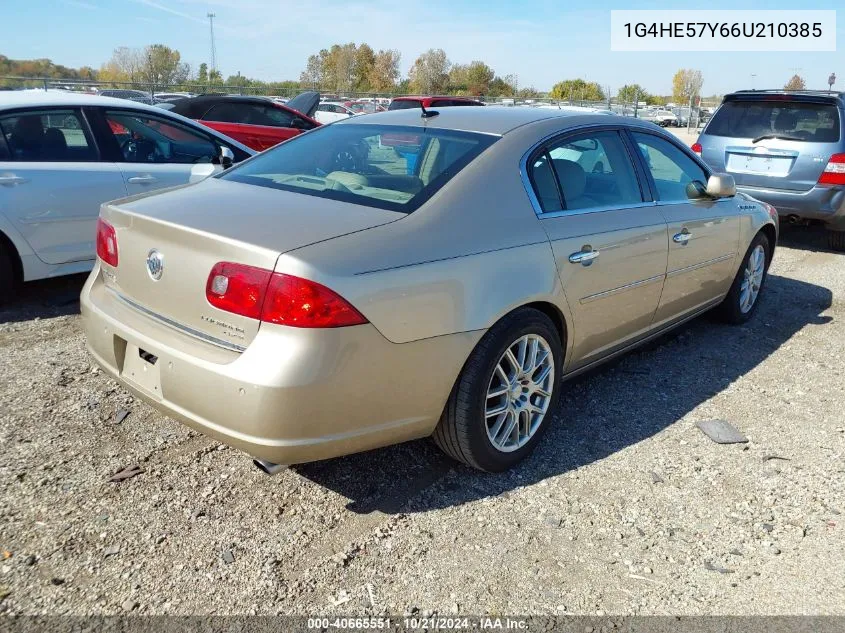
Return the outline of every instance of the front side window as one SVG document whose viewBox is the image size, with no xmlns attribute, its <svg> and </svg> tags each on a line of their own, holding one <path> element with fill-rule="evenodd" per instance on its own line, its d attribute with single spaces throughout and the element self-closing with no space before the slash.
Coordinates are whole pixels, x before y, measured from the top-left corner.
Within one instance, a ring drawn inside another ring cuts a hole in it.
<svg viewBox="0 0 845 633">
<path fill-rule="evenodd" d="M 119 147 L 123 161 L 131 163 L 174 163 L 189 164 L 214 162 L 218 154 L 217 146 L 205 136 L 177 122 L 150 116 L 136 112 L 107 110 L 105 114 L 107 123 Z"/>
<path fill-rule="evenodd" d="M 49 111 L 17 112 L 0 118 L 0 131 L 5 139 L 11 160 L 30 162 L 38 161 L 59 162 L 97 161 L 97 153 L 79 112 L 75 110 L 50 110 Z"/>
<path fill-rule="evenodd" d="M 330 125 L 314 131 L 277 146 L 248 162 L 221 175 L 226 180 L 273 188 L 379 208 L 409 213 L 417 208 L 496 140 L 495 136 L 428 128 L 372 125 Z"/>
<path fill-rule="evenodd" d="M 631 206 L 642 202 L 642 195 L 633 165 L 623 142 L 616 131 L 602 131 L 568 138 L 550 144 L 534 157 L 529 166 L 532 185 L 543 212 L 595 208 L 609 208 Z"/>
<path fill-rule="evenodd" d="M 650 171 L 656 186 L 658 201 L 682 201 L 699 197 L 701 192 L 688 186 L 694 181 L 706 185 L 708 178 L 704 169 L 682 150 L 672 143 L 654 135 L 632 132 L 633 137 Z"/>
</svg>

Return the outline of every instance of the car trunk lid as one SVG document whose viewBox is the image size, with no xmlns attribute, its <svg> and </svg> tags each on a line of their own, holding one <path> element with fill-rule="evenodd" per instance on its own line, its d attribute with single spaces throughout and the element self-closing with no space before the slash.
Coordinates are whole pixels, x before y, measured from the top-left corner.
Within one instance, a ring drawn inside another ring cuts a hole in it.
<svg viewBox="0 0 845 633">
<path fill-rule="evenodd" d="M 235 348 L 246 348 L 258 332 L 260 321 L 213 307 L 206 298 L 206 286 L 210 270 L 217 262 L 232 262 L 272 271 L 280 254 L 300 247 L 401 219 L 403 214 L 212 178 L 196 185 L 172 190 L 165 195 L 139 196 L 104 205 L 100 215 L 116 229 L 119 259 L 117 268 L 104 267 L 106 284 L 126 302 L 150 316 L 194 335 Z M 156 259 L 163 267 L 156 279 L 155 264 Z"/>
</svg>

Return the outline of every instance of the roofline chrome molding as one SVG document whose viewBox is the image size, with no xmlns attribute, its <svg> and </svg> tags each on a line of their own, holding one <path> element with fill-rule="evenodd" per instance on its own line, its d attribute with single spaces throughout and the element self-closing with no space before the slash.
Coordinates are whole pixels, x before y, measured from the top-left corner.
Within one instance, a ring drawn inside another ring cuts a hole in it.
<svg viewBox="0 0 845 633">
<path fill-rule="evenodd" d="M 528 173 L 528 160 L 535 151 L 552 139 L 566 136 L 570 134 L 594 130 L 599 131 L 641 131 L 664 139 L 679 147 L 685 148 L 680 141 L 657 126 L 651 124 L 629 123 L 621 124 L 592 123 L 573 126 L 564 130 L 558 130 L 545 136 L 530 147 L 522 156 L 519 163 L 520 178 L 536 215 L 541 219 L 562 217 L 618 210 L 692 203 L 697 202 L 689 199 L 677 200 L 657 200 L 632 204 L 600 206 L 581 209 L 543 211 L 535 192 Z M 688 153 L 696 159 L 695 163 L 704 168 L 708 178 L 713 172 L 695 155 Z M 731 198 L 710 201 L 717 203 Z"/>
</svg>

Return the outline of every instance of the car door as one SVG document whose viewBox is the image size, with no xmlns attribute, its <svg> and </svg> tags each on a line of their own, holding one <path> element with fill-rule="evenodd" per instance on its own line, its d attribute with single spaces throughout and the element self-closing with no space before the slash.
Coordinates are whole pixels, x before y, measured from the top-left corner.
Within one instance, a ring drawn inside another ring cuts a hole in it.
<svg viewBox="0 0 845 633">
<path fill-rule="evenodd" d="M 549 236 L 559 274 L 573 317 L 573 349 L 568 371 L 587 365 L 647 334 L 660 298 L 667 262 L 666 222 L 650 198 L 649 189 L 641 185 L 642 176 L 632 156 L 633 149 L 616 128 L 603 128 L 561 136 L 541 146 L 530 155 L 526 164 L 528 177 L 536 195 L 535 206 L 542 225 Z"/>
<path fill-rule="evenodd" d="M 127 191 L 118 167 L 110 160 L 104 161 L 87 120 L 79 108 L 57 108 L 33 108 L 0 113 L 0 132 L 6 140 L 9 155 L 0 159 L 0 211 L 16 228 L 39 258 L 47 264 L 61 264 L 95 258 L 95 224 L 102 202 L 126 196 Z"/>
<path fill-rule="evenodd" d="M 108 139 L 130 195 L 196 182 L 222 169 L 219 164 L 219 145 L 210 136 L 175 119 L 147 111 L 128 108 L 99 108 L 104 124 L 100 128 Z"/>
<path fill-rule="evenodd" d="M 286 111 L 287 117 L 283 120 L 284 115 L 278 115 L 274 118 L 267 114 L 271 107 L 256 103 L 231 101 L 218 103 L 203 115 L 202 123 L 258 151 L 262 151 L 301 133 L 301 130 L 289 127 L 294 116 Z"/>
<path fill-rule="evenodd" d="M 739 246 L 740 224 L 735 198 L 714 200 L 706 197 L 691 199 L 690 194 L 697 195 L 691 183 L 695 180 L 705 187 L 708 177 L 707 171 L 680 143 L 658 134 L 631 130 L 631 136 L 638 150 L 659 208 L 668 225 L 668 258 L 667 277 L 655 319 L 656 328 L 720 300 L 728 290 L 733 278 Z"/>
</svg>

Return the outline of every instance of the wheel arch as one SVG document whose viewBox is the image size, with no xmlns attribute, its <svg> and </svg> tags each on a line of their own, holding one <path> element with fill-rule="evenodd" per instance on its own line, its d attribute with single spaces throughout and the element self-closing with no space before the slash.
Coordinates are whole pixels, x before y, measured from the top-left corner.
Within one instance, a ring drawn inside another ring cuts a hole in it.
<svg viewBox="0 0 845 633">
<path fill-rule="evenodd" d="M 4 231 L 0 230 L 0 250 L 1 250 L 9 254 L 12 264 L 14 278 L 16 283 L 22 283 L 24 279 L 23 262 L 16 246 L 9 236 Z"/>
<path fill-rule="evenodd" d="M 777 231 L 773 224 L 767 223 L 762 226 L 758 232 L 758 234 L 762 233 L 766 236 L 769 242 L 768 265 L 770 265 L 777 245 Z"/>
</svg>

